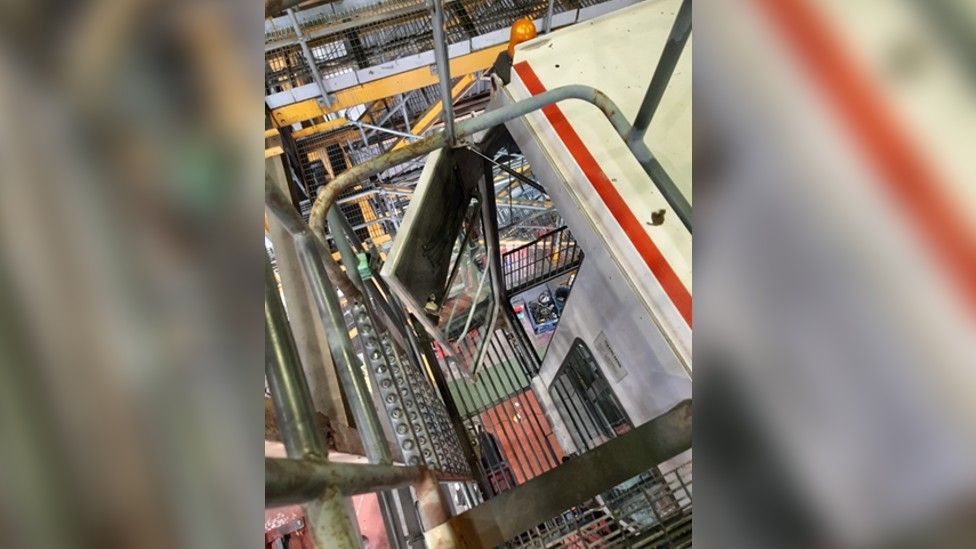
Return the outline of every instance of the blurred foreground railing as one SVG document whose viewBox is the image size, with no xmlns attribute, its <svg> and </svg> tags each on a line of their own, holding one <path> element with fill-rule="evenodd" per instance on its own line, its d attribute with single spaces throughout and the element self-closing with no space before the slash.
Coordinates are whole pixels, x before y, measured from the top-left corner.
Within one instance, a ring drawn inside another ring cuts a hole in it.
<svg viewBox="0 0 976 549">
<path fill-rule="evenodd" d="M 513 489 L 501 493 L 484 503 L 450 519 L 427 533 L 427 539 L 435 546 L 443 540 L 460 540 L 464 547 L 494 547 L 513 540 L 571 510 L 578 512 L 592 500 L 691 448 L 692 422 L 692 405 L 689 399 L 680 403 L 664 414 L 588 452 L 570 459 L 559 466 Z M 648 509 L 649 513 L 671 520 L 681 513 L 682 498 L 679 492 L 667 490 L 671 493 L 669 505 Z"/>
<path fill-rule="evenodd" d="M 467 475 L 457 473 L 433 472 L 422 466 L 396 466 L 389 463 L 389 455 L 376 412 L 367 398 L 368 392 L 358 381 L 345 377 L 348 386 L 358 386 L 347 392 L 354 416 L 360 420 L 361 436 L 370 458 L 387 462 L 375 465 L 329 463 L 325 441 L 315 422 L 315 410 L 270 262 L 266 261 L 265 301 L 266 373 L 278 422 L 288 459 L 266 458 L 266 508 L 304 502 L 309 532 L 318 546 L 350 548 L 359 546 L 360 539 L 344 498 L 352 495 L 413 485 L 420 503 L 419 510 L 426 529 L 442 523 L 451 515 L 438 487 L 438 481 L 467 481 Z M 320 278 L 318 286 L 331 292 L 326 279 Z"/>
</svg>

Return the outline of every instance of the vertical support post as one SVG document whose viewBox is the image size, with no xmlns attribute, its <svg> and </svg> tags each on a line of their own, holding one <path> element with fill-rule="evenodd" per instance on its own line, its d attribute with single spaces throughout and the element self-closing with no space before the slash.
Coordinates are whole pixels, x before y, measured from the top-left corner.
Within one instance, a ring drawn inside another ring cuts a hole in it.
<svg viewBox="0 0 976 549">
<path fill-rule="evenodd" d="M 351 404 L 352 412 L 359 430 L 367 457 L 372 464 L 392 464 L 392 455 L 375 407 L 372 403 L 365 376 L 350 340 L 338 298 L 330 283 L 321 258 L 322 248 L 314 235 L 308 232 L 296 237 L 296 245 L 309 285 L 330 336 L 329 341 L 339 369 L 339 376 Z M 399 549 L 402 545 L 403 533 L 394 507 L 395 503 L 390 491 L 376 493 L 390 546 Z"/>
<path fill-rule="evenodd" d="M 281 281 L 282 296 L 287 308 L 292 334 L 296 344 L 316 410 L 322 413 L 332 421 L 347 426 L 351 420 L 347 417 L 340 389 L 340 384 L 329 348 L 327 335 L 307 286 L 297 253 L 293 245 L 291 232 L 275 215 L 268 219 L 270 237 L 274 246 L 277 271 Z M 291 184 L 282 156 L 275 156 L 265 160 L 266 186 L 270 186 L 278 191 L 292 210 L 289 188 Z"/>
<path fill-rule="evenodd" d="M 393 549 L 404 549 L 404 541 L 405 537 L 396 507 L 395 492 L 391 491 L 383 491 L 377 493 L 380 508 L 386 531 L 389 544 Z"/>
<path fill-rule="evenodd" d="M 419 520 L 418 514 L 410 488 L 403 488 L 395 491 L 395 496 L 399 504 L 402 511 L 405 530 L 404 534 L 407 541 L 407 546 L 411 549 L 425 549 L 426 545 L 424 542 L 424 530 Z"/>
<path fill-rule="evenodd" d="M 553 12 L 554 12 L 554 0 L 548 0 L 547 7 L 546 15 L 544 19 L 543 32 L 547 33 L 551 32 Z"/>
<path fill-rule="evenodd" d="M 394 232 L 398 232 L 400 228 L 401 219 L 394 200 L 384 193 L 384 200 L 386 204 L 387 209 L 389 213 L 391 223 L 393 224 Z"/>
<path fill-rule="evenodd" d="M 629 134 L 626 138 L 627 142 L 641 141 L 661 100 L 692 29 L 692 0 L 684 0 L 677 13 L 671 30 L 651 79 L 646 93 Z"/>
<path fill-rule="evenodd" d="M 332 208 L 327 215 L 327 219 L 329 223 L 330 233 L 335 243 L 340 255 L 340 260 L 346 269 L 346 273 L 349 278 L 361 291 L 365 291 L 363 286 L 363 282 L 359 276 L 357 254 L 350 243 L 346 235 L 349 234 L 355 235 L 356 234 L 343 213 L 338 208 Z"/>
<path fill-rule="evenodd" d="M 455 139 L 453 102 L 448 50 L 446 41 L 444 12 L 442 0 L 431 0 L 432 25 L 434 42 L 434 50 L 439 79 L 438 83 L 442 100 L 444 124 L 445 124 L 444 135 L 449 146 L 453 146 Z"/>
<path fill-rule="evenodd" d="M 403 94 L 400 94 L 399 99 L 400 107 L 405 126 L 406 132 L 412 134 L 412 130 L 410 124 L 409 117 L 407 109 L 407 103 L 406 99 Z"/>
<path fill-rule="evenodd" d="M 379 417 L 372 402 L 366 380 L 348 334 L 343 315 L 337 296 L 325 270 L 321 255 L 322 251 L 317 237 L 309 233 L 296 236 L 295 243 L 305 275 L 319 312 L 329 334 L 329 344 L 337 366 L 339 377 L 346 395 L 350 402 L 350 407 L 361 437 L 366 454 L 372 464 L 392 464 L 392 455 L 386 440 Z"/>
<path fill-rule="evenodd" d="M 368 147 L 369 145 L 367 135 L 362 124 L 356 124 L 360 132 L 362 141 L 363 141 L 364 147 Z"/>
<path fill-rule="evenodd" d="M 327 451 L 323 436 L 315 424 L 315 413 L 283 305 L 280 298 L 270 259 L 266 255 L 265 268 L 265 311 L 266 371 L 281 432 L 288 456 L 294 458 L 308 458 L 327 461 Z M 305 506 L 310 532 L 318 545 L 353 549 L 359 546 L 358 528 L 352 519 L 350 506 L 335 487 L 330 487 L 316 500 Z"/>
<path fill-rule="evenodd" d="M 453 528 L 441 528 L 431 532 L 436 527 L 448 521 L 451 517 L 449 508 L 438 483 L 431 471 L 425 469 L 421 482 L 414 487 L 420 516 L 426 533 L 425 537 L 429 546 L 441 548 L 461 547 Z"/>
<path fill-rule="evenodd" d="M 315 303 L 320 318 L 328 334 L 328 343 L 338 371 L 338 376 L 347 397 L 367 455 L 372 463 L 392 464 L 392 456 L 375 408 L 372 403 L 366 379 L 348 333 L 339 300 L 324 265 L 324 245 L 306 226 L 298 213 L 280 190 L 266 183 L 266 202 L 271 211 L 293 236 L 295 247 L 305 280 Z"/>
<path fill-rule="evenodd" d="M 265 315 L 266 373 L 273 398 L 273 402 L 285 447 L 289 457 L 304 458 L 312 457 L 321 458 L 326 455 L 324 438 L 315 422 L 315 411 L 308 386 L 302 371 L 298 353 L 278 291 L 278 287 L 270 261 L 266 255 L 265 270 Z"/>
<path fill-rule="evenodd" d="M 294 9 L 289 7 L 286 11 L 290 19 L 304 56 L 308 64 L 314 80 L 318 87 L 324 102 L 327 106 L 331 104 L 324 81 L 319 71 L 315 60 L 308 45 L 308 39 L 304 34 L 301 28 Z"/>
</svg>

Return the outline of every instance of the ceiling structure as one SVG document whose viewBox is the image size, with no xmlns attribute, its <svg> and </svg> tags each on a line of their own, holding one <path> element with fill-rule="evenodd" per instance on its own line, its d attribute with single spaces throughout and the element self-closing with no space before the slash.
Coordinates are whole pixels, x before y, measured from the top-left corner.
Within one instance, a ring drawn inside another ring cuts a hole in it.
<svg viewBox="0 0 976 549">
<path fill-rule="evenodd" d="M 278 130 L 295 186 L 292 196 L 306 217 L 317 190 L 347 168 L 404 145 L 443 125 L 443 106 L 436 67 L 429 4 L 424 0 L 397 0 L 368 4 L 347 1 L 299 6 L 266 21 L 265 48 L 265 91 L 270 130 Z M 450 61 L 451 99 L 456 120 L 482 112 L 490 96 L 491 84 L 486 73 L 507 44 L 510 25 L 519 18 L 530 16 L 543 28 L 549 3 L 545 0 L 453 0 L 445 3 L 445 33 Z M 400 166 L 344 194 L 340 206 L 361 238 L 383 249 L 390 245 L 424 164 L 422 159 Z M 507 228 L 506 244 L 513 246 L 533 238 L 534 228 L 550 227 L 559 220 L 545 194 L 525 184 L 532 173 L 518 153 L 494 160 L 500 165 L 495 171 L 501 226 Z M 636 0 L 553 0 L 552 29 L 595 17 L 629 4 Z M 307 61 L 308 56 L 315 60 L 314 70 Z M 511 176 L 513 169 L 524 177 Z"/>
</svg>

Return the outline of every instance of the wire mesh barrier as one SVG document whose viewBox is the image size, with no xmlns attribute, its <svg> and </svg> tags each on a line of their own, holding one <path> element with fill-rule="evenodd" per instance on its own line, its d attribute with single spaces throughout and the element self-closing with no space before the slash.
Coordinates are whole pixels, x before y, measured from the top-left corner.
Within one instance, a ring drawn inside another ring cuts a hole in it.
<svg viewBox="0 0 976 549">
<path fill-rule="evenodd" d="M 549 390 L 552 399 L 567 426 L 574 443 L 580 452 L 590 450 L 611 439 L 632 429 L 633 425 L 621 405 L 586 344 L 581 339 L 576 338 L 555 376 Z"/>
<path fill-rule="evenodd" d="M 297 140 L 298 166 L 299 176 L 303 183 L 304 198 L 300 201 L 303 217 L 307 220 L 314 198 L 323 186 L 350 167 L 382 153 L 380 144 L 352 146 L 349 140 L 336 139 L 334 135 L 322 134 Z M 366 180 L 359 185 L 342 193 L 339 198 L 340 207 L 361 240 L 373 239 L 375 244 L 381 244 L 394 234 L 400 214 L 387 195 L 380 194 L 378 180 Z"/>
<path fill-rule="evenodd" d="M 533 241 L 508 251 L 502 256 L 502 264 L 506 289 L 511 294 L 516 294 L 579 267 L 583 259 L 583 253 L 567 227 L 563 226 L 555 230 L 545 233 Z"/>
<path fill-rule="evenodd" d="M 534 528 L 508 540 L 504 547 L 557 547 L 574 548 L 611 547 L 637 547 L 678 549 L 692 546 L 692 463 L 687 462 L 662 474 L 655 468 L 616 486 L 587 502 L 570 508 Z"/>
<path fill-rule="evenodd" d="M 409 0 L 401 2 L 388 2 L 337 15 L 323 14 L 308 21 L 303 26 L 303 34 L 309 37 L 308 45 L 321 75 L 327 78 L 374 66 L 406 56 L 432 50 L 433 46 L 431 22 L 426 1 Z M 266 44 L 287 44 L 266 52 L 266 87 L 269 94 L 312 83 L 313 77 L 299 45 L 295 43 L 296 38 L 290 25 L 266 34 Z M 464 38 L 460 20 L 448 10 L 445 23 L 447 27 L 446 38 L 450 44 Z"/>
<path fill-rule="evenodd" d="M 609 489 L 590 501 L 573 507 L 507 542 L 507 547 L 653 547 L 668 548 L 687 547 L 691 545 L 691 500 L 692 466 L 690 461 L 675 468 L 660 469 L 654 466 L 640 475 Z M 550 396 L 569 433 L 576 448 L 575 455 L 591 451 L 610 440 L 631 431 L 634 427 L 586 345 L 578 337 L 563 360 L 549 389 Z"/>
</svg>

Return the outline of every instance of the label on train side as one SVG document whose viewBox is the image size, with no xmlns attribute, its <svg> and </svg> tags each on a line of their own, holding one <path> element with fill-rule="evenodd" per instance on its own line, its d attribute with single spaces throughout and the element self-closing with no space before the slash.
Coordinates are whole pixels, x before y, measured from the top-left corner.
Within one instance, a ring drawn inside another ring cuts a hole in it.
<svg viewBox="0 0 976 549">
<path fill-rule="evenodd" d="M 628 371 L 624 368 L 616 354 L 610 345 L 607 337 L 604 332 L 600 332 L 594 342 L 595 347 L 607 368 L 608 377 L 616 382 L 628 375 Z"/>
</svg>

